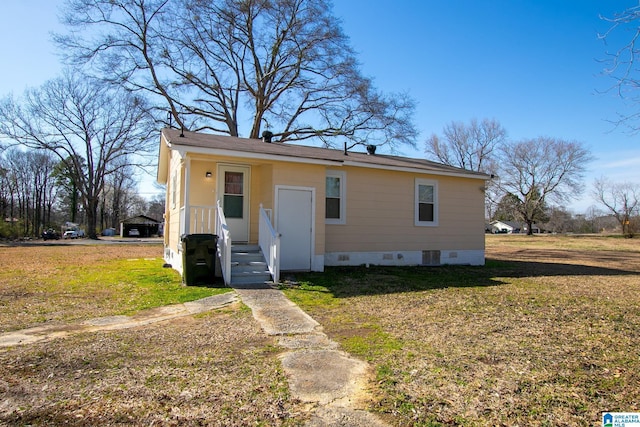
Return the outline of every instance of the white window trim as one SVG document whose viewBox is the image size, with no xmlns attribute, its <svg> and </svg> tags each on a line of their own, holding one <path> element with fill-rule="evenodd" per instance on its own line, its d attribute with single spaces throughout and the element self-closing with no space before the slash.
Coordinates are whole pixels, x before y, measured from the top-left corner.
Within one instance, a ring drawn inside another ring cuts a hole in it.
<svg viewBox="0 0 640 427">
<path fill-rule="evenodd" d="M 335 219 L 333 218 L 325 218 L 325 224 L 340 225 L 345 225 L 346 223 L 346 171 L 327 170 L 326 177 L 336 177 L 340 179 L 340 218 Z M 325 198 L 326 200 L 326 193 Z"/>
<path fill-rule="evenodd" d="M 415 182 L 414 195 L 414 210 L 415 226 L 427 226 L 434 227 L 439 225 L 439 208 L 438 185 L 438 181 L 429 179 L 416 178 Z M 428 185 L 433 186 L 434 190 L 434 221 L 419 221 L 419 185 Z"/>
</svg>

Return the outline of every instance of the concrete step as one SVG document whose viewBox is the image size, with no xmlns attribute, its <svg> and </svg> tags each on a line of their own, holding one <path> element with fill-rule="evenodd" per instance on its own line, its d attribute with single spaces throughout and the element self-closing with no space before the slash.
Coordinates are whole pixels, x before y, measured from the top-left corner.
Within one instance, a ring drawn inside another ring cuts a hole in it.
<svg viewBox="0 0 640 427">
<path fill-rule="evenodd" d="M 234 252 L 261 252 L 259 245 L 232 245 L 231 251 Z"/>
<path fill-rule="evenodd" d="M 232 251 L 231 258 L 231 263 L 241 263 L 264 262 L 264 256 L 260 253 L 244 253 L 246 252 L 238 253 L 233 253 Z"/>
<path fill-rule="evenodd" d="M 231 251 L 231 285 L 243 284 L 259 284 L 267 282 L 272 279 L 263 255 L 258 245 L 233 245 Z"/>
<path fill-rule="evenodd" d="M 264 261 L 264 257 L 258 245 L 233 245 L 231 251 L 231 263 L 242 263 L 262 262 Z"/>
<path fill-rule="evenodd" d="M 267 282 L 271 281 L 271 276 L 268 271 L 266 272 L 238 272 L 232 271 L 231 279 L 231 285 L 252 284 L 258 284 Z"/>
<path fill-rule="evenodd" d="M 232 273 L 241 272 L 249 272 L 253 271 L 260 272 L 268 272 L 268 268 L 266 262 L 262 261 L 255 261 L 251 262 L 242 262 L 244 263 L 233 262 L 231 263 Z"/>
</svg>

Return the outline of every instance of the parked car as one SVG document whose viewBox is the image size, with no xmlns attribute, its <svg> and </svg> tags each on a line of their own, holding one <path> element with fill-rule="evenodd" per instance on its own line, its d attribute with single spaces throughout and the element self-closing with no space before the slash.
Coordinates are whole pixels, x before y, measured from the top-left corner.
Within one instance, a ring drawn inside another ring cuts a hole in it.
<svg viewBox="0 0 640 427">
<path fill-rule="evenodd" d="M 129 230 L 128 235 L 128 236 L 132 237 L 136 237 L 140 236 L 140 233 L 138 229 L 134 228 L 133 228 Z"/>
<path fill-rule="evenodd" d="M 102 233 L 103 236 L 114 236 L 116 235 L 116 231 L 115 228 L 107 228 L 103 230 Z"/>
<path fill-rule="evenodd" d="M 60 234 L 54 230 L 52 229 L 48 229 L 44 231 L 43 230 L 42 236 L 43 240 L 59 240 L 60 238 Z"/>
<path fill-rule="evenodd" d="M 78 238 L 78 232 L 75 230 L 67 230 L 63 235 L 63 239 L 74 239 Z"/>
</svg>

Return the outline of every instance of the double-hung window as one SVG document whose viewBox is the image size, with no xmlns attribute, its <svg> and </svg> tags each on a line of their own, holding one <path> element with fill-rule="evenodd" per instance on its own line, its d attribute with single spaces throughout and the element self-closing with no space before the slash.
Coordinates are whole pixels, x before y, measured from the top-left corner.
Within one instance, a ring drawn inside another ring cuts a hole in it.
<svg viewBox="0 0 640 427">
<path fill-rule="evenodd" d="M 171 186 L 171 207 L 174 208 L 176 207 L 177 197 L 177 175 L 175 171 L 174 171 L 172 175 Z"/>
<path fill-rule="evenodd" d="M 415 225 L 420 226 L 438 226 L 438 190 L 437 181 L 424 179 L 416 179 L 415 184 Z"/>
<path fill-rule="evenodd" d="M 325 220 L 326 224 L 346 224 L 346 199 L 345 194 L 346 174 L 342 171 L 327 171 L 326 178 L 325 212 Z"/>
</svg>

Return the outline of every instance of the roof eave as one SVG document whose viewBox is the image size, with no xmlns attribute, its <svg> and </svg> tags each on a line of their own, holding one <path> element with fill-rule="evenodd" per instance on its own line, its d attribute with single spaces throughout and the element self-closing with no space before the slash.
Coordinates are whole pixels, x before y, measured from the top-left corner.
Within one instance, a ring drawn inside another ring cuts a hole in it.
<svg viewBox="0 0 640 427">
<path fill-rule="evenodd" d="M 158 166 L 156 180 L 159 184 L 166 185 L 168 178 L 168 171 L 169 165 L 168 163 L 169 151 L 171 144 L 162 131 L 161 134 L 159 147 L 158 162 Z"/>
<path fill-rule="evenodd" d="M 486 181 L 492 178 L 489 174 L 460 170 L 443 170 L 438 168 L 402 166 L 379 164 L 354 160 L 345 154 L 344 159 L 327 159 L 281 154 L 273 154 L 225 148 L 217 148 L 205 147 L 188 144 L 181 144 L 179 140 L 172 140 L 162 131 L 160 156 L 158 168 L 158 183 L 166 183 L 168 171 L 168 164 L 166 157 L 170 149 L 178 150 L 184 153 L 225 157 L 237 157 L 265 161 L 276 161 L 341 167 L 346 166 L 424 174 L 465 178 Z"/>
<path fill-rule="evenodd" d="M 475 179 L 479 179 L 485 181 L 490 179 L 490 175 L 475 173 L 467 173 L 460 171 L 447 171 L 427 168 L 407 167 L 384 165 L 366 163 L 355 161 L 344 161 L 344 166 L 362 167 L 374 169 L 398 171 L 433 175 L 457 177 Z"/>
<path fill-rule="evenodd" d="M 329 165 L 333 166 L 342 164 L 343 162 L 337 160 L 323 159 L 318 159 L 276 154 L 254 153 L 251 152 L 228 149 L 221 149 L 202 147 L 197 147 L 184 145 L 180 147 L 186 152 L 192 154 L 211 155 L 223 157 L 240 157 L 250 159 L 288 162 L 323 165 Z M 174 149 L 179 149 L 174 143 L 172 147 Z"/>
</svg>

